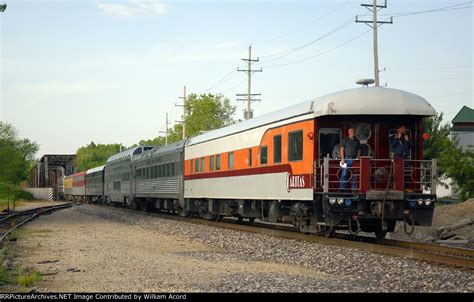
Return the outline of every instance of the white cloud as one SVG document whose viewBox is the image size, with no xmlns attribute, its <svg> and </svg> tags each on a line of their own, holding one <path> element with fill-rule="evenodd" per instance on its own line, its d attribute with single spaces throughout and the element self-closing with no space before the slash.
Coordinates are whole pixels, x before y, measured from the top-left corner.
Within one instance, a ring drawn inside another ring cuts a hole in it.
<svg viewBox="0 0 474 302">
<path fill-rule="evenodd" d="M 96 3 L 98 8 L 104 11 L 106 14 L 115 16 L 124 17 L 132 17 L 144 14 L 152 14 L 161 15 L 165 14 L 167 10 L 165 5 L 161 3 L 157 2 L 147 2 L 139 0 L 129 0 L 128 3 L 122 4 L 114 3 L 110 3 L 100 2 Z"/>
</svg>

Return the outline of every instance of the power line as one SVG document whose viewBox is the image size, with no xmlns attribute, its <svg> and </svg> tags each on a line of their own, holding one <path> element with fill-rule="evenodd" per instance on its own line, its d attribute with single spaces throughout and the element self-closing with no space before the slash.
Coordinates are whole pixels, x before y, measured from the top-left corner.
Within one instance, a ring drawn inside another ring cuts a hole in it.
<svg viewBox="0 0 474 302">
<path fill-rule="evenodd" d="M 201 94 L 206 92 L 228 81 L 237 75 L 238 74 L 233 72 L 235 72 L 235 69 L 233 69 L 222 78 L 214 84 L 205 90 L 201 92 Z"/>
<path fill-rule="evenodd" d="M 365 7 L 370 11 L 371 11 L 373 15 L 373 19 L 370 21 L 359 20 L 357 15 L 355 22 L 358 23 L 363 23 L 369 26 L 373 29 L 373 38 L 374 60 L 374 65 L 375 87 L 379 86 L 379 75 L 380 71 L 379 69 L 378 54 L 378 30 L 379 24 L 393 24 L 393 17 L 391 17 L 390 21 L 379 21 L 377 18 L 377 14 L 378 10 L 382 9 L 387 8 L 387 0 L 385 0 L 385 5 L 378 5 L 377 0 L 373 0 L 372 4 L 360 4 Z"/>
<path fill-rule="evenodd" d="M 243 79 L 233 86 L 227 89 L 222 92 L 224 94 L 230 91 L 235 88 L 236 88 L 244 83 L 247 79 Z"/>
<path fill-rule="evenodd" d="M 311 24 L 314 24 L 327 17 L 334 13 L 349 3 L 350 3 L 350 0 L 346 1 L 329 12 L 319 17 L 305 25 L 303 25 L 295 29 L 279 35 L 275 36 L 275 37 L 265 41 L 261 44 L 265 44 L 269 42 L 274 42 L 272 41 L 278 40 L 289 35 L 290 33 L 302 30 L 304 28 L 305 28 Z M 264 58 L 270 56 L 268 55 L 266 56 L 261 56 L 261 58 Z"/>
<path fill-rule="evenodd" d="M 248 120 L 249 119 L 253 118 L 253 112 L 251 108 L 251 103 L 256 101 L 260 101 L 260 99 L 253 99 L 254 96 L 259 96 L 262 94 L 252 94 L 251 91 L 251 83 L 252 85 L 251 78 L 252 74 L 256 72 L 262 72 L 262 68 L 258 69 L 252 69 L 252 63 L 257 62 L 259 62 L 259 58 L 255 59 L 252 59 L 252 48 L 250 44 L 248 55 L 248 59 L 242 59 L 242 60 L 247 62 L 248 64 L 248 69 L 244 69 L 244 70 L 237 68 L 237 71 L 246 72 L 248 77 L 248 89 L 246 94 L 237 94 L 238 97 L 245 97 L 245 99 L 239 98 L 241 99 L 237 99 L 237 101 L 246 101 L 247 103 L 247 108 L 244 112 L 244 119 Z"/>
<path fill-rule="evenodd" d="M 383 15 L 387 15 L 395 17 L 402 17 L 420 14 L 429 13 L 439 12 L 446 11 L 462 9 L 470 8 L 473 6 L 463 7 L 458 7 L 468 4 L 472 4 L 473 2 L 474 1 L 470 1 L 468 2 L 460 3 L 453 5 L 448 6 L 429 10 L 421 11 L 409 12 L 405 12 L 390 14 L 380 14 Z"/>
<path fill-rule="evenodd" d="M 265 57 L 270 57 L 277 56 L 276 58 L 270 59 L 261 63 L 261 64 L 265 64 L 273 61 L 278 60 L 291 54 L 299 51 L 333 34 L 337 32 L 350 25 L 354 19 L 354 17 L 352 17 L 346 21 L 327 33 L 305 44 L 286 51 L 281 52 L 268 55 Z"/>
<path fill-rule="evenodd" d="M 363 32 L 340 44 L 334 47 L 322 52 L 316 54 L 306 58 L 291 62 L 283 64 L 268 66 L 263 66 L 266 68 L 276 68 L 299 63 L 309 60 L 327 53 L 339 48 L 361 37 L 371 31 L 370 29 L 368 30 Z"/>
</svg>

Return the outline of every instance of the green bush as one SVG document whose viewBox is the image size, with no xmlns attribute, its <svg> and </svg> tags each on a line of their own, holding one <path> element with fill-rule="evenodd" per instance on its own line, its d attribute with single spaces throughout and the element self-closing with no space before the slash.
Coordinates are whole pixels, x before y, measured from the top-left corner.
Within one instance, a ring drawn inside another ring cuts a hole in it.
<svg viewBox="0 0 474 302">
<path fill-rule="evenodd" d="M 33 198 L 32 194 L 28 192 L 22 190 L 20 187 L 16 186 L 8 185 L 4 183 L 0 183 L 0 199 L 6 199 L 9 197 L 10 200 L 32 200 Z"/>
</svg>

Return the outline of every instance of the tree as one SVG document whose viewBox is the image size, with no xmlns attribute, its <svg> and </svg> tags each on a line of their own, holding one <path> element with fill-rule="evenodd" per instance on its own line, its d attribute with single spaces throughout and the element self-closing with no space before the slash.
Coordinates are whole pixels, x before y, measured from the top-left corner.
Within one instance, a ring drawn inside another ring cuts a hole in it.
<svg viewBox="0 0 474 302">
<path fill-rule="evenodd" d="M 79 148 L 76 153 L 76 169 L 79 171 L 83 171 L 99 166 L 104 165 L 109 157 L 119 152 L 120 152 L 120 144 L 96 144 L 92 141 L 89 145 Z"/>
<path fill-rule="evenodd" d="M 450 139 L 450 124 L 443 124 L 443 112 L 437 115 L 424 120 L 424 130 L 429 136 L 428 140 L 424 143 L 424 159 L 438 158 L 438 178 L 445 176 L 452 179 L 459 188 L 461 201 L 474 196 L 474 153 L 472 148 L 468 148 L 464 151 L 459 147 L 457 141 Z"/>
<path fill-rule="evenodd" d="M 443 165 L 443 169 L 445 170 L 446 176 L 452 178 L 455 182 L 459 190 L 459 196 L 461 200 L 465 200 L 470 198 L 474 198 L 474 148 L 467 148 L 465 151 L 460 148 L 455 148 L 449 152 L 442 152 L 439 157 L 440 161 Z"/>
<path fill-rule="evenodd" d="M 204 132 L 220 128 L 234 123 L 232 117 L 235 113 L 236 107 L 231 105 L 229 99 L 224 97 L 222 94 L 202 94 L 198 96 L 197 94 L 191 94 L 187 97 L 186 106 L 186 137 L 192 137 L 200 134 Z M 183 127 L 182 124 L 175 124 L 168 132 L 168 143 L 170 144 L 182 140 Z M 151 140 L 141 140 L 140 144 L 145 143 L 155 145 L 164 145 L 164 137 L 157 137 Z"/>
<path fill-rule="evenodd" d="M 18 185 L 20 182 L 28 179 L 30 170 L 34 162 L 36 153 L 40 147 L 37 143 L 24 138 L 22 139 L 18 137 L 17 131 L 11 124 L 5 123 L 0 121 L 0 183 L 15 185 Z"/>
<path fill-rule="evenodd" d="M 143 139 L 139 141 L 138 145 L 152 145 L 161 146 L 165 145 L 165 138 L 163 137 L 157 137 L 153 139 L 143 140 Z"/>
</svg>

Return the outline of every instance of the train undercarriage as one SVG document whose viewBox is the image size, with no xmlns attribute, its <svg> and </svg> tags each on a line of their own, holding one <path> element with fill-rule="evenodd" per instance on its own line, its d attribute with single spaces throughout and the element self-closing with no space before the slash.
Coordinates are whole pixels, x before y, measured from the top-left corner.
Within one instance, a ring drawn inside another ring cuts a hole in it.
<svg viewBox="0 0 474 302">
<path fill-rule="evenodd" d="M 241 221 L 247 221 L 251 223 L 258 219 L 263 222 L 274 223 L 290 224 L 300 231 L 306 233 L 323 234 L 328 237 L 332 237 L 337 229 L 346 231 L 355 236 L 360 232 L 374 233 L 377 238 L 384 238 L 388 232 L 394 232 L 397 221 L 402 222 L 406 233 L 410 234 L 416 225 L 431 225 L 435 199 L 435 195 L 423 194 L 407 195 L 403 200 L 368 200 L 366 195 L 355 195 L 347 194 L 343 197 L 340 195 L 315 193 L 313 201 L 285 201 L 253 200 L 187 199 L 181 202 L 176 199 L 138 198 L 124 198 L 123 202 L 111 202 L 107 197 L 97 196 L 91 196 L 87 201 L 91 203 L 125 207 L 137 210 L 152 212 L 167 212 L 189 217 L 198 217 L 211 220 L 219 220 L 225 217 L 234 217 Z"/>
</svg>

